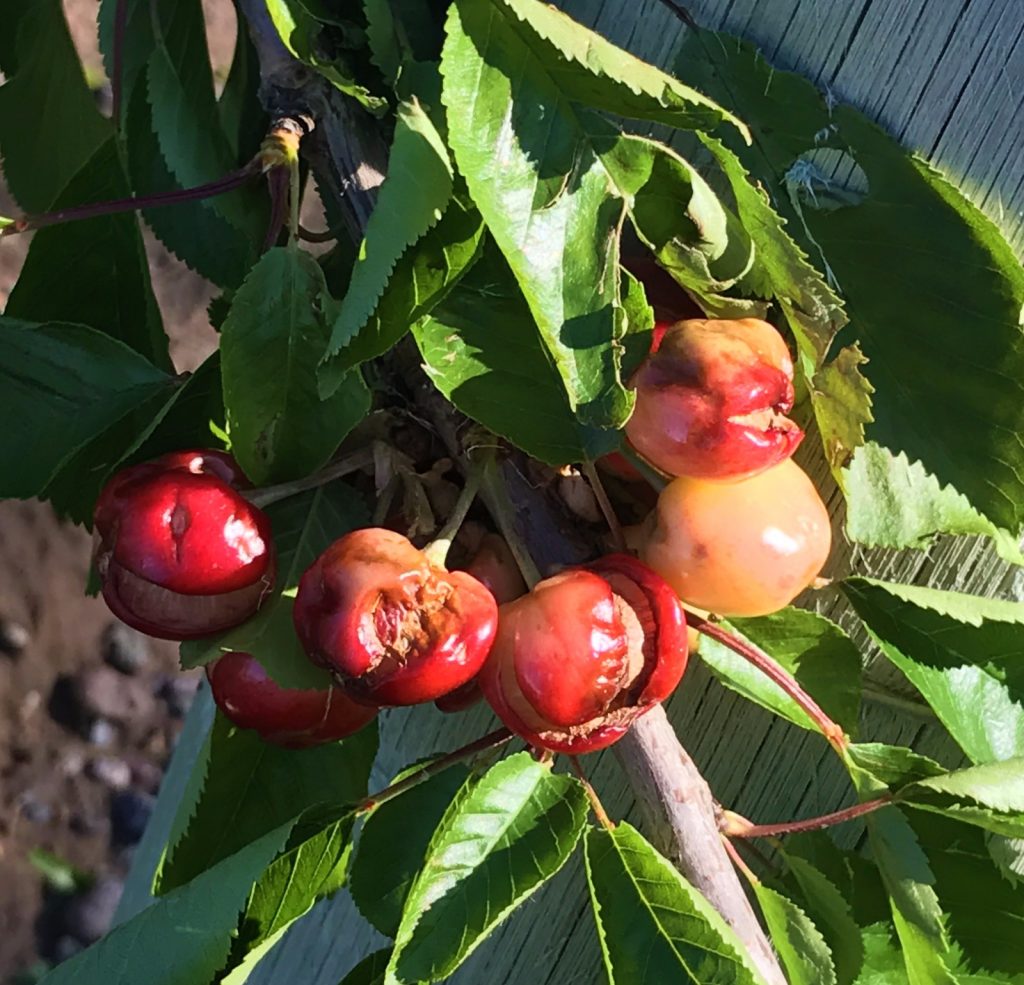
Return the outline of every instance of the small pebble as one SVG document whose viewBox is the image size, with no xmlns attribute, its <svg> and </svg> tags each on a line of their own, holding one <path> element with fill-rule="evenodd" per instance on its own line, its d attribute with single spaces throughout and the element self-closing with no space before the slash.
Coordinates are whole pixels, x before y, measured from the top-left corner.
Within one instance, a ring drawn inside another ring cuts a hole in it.
<svg viewBox="0 0 1024 985">
<path fill-rule="evenodd" d="M 88 740 L 91 744 L 100 748 L 107 748 L 113 744 L 117 737 L 117 733 L 115 728 L 110 722 L 105 719 L 100 718 L 93 722 L 89 728 L 87 736 Z"/>
<path fill-rule="evenodd" d="M 64 914 L 64 928 L 68 934 L 85 944 L 90 944 L 106 934 L 110 928 L 124 888 L 123 880 L 114 877 L 106 876 L 99 879 L 86 891 L 69 902 Z"/>
<path fill-rule="evenodd" d="M 59 769 L 62 775 L 69 778 L 77 776 L 81 774 L 85 767 L 85 758 L 83 754 L 75 749 L 65 754 L 60 761 Z"/>
<path fill-rule="evenodd" d="M 126 790 L 112 795 L 110 813 L 112 829 L 112 839 L 115 844 L 126 845 L 134 845 L 141 839 L 153 811 L 155 800 L 153 796 L 132 790 Z"/>
<path fill-rule="evenodd" d="M 28 629 L 16 621 L 8 619 L 0 619 L 0 652 L 12 657 L 18 657 L 31 641 L 31 636 Z"/>
<path fill-rule="evenodd" d="M 123 790 L 129 787 L 132 781 L 132 770 L 128 763 L 115 757 L 103 756 L 90 761 L 87 771 L 89 776 L 113 790 Z"/>
<path fill-rule="evenodd" d="M 89 668 L 76 674 L 73 680 L 72 692 L 80 716 L 87 721 L 99 718 L 104 718 L 116 723 L 139 722 L 149 721 L 155 713 L 155 701 L 147 686 L 140 680 L 127 678 L 110 667 L 101 666 Z"/>
<path fill-rule="evenodd" d="M 53 807 L 40 800 L 33 793 L 27 793 L 22 796 L 20 808 L 23 816 L 32 823 L 43 824 L 49 823 L 53 817 Z"/>
<path fill-rule="evenodd" d="M 103 657 L 108 664 L 122 673 L 128 675 L 135 674 L 149 663 L 151 656 L 149 639 L 145 635 L 119 621 L 110 623 L 104 631 L 101 642 Z"/>
<path fill-rule="evenodd" d="M 165 677 L 158 688 L 157 694 L 166 704 L 170 715 L 175 718 L 184 718 L 188 711 L 199 685 L 200 679 L 199 674 L 179 674 Z"/>
</svg>

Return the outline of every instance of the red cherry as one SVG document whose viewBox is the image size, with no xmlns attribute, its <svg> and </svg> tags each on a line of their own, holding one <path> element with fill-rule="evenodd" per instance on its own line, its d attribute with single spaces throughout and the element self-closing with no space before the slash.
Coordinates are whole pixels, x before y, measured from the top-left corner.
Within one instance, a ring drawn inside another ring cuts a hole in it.
<svg viewBox="0 0 1024 985">
<path fill-rule="evenodd" d="M 498 632 L 492 652 L 478 678 L 486 700 L 508 727 L 537 747 L 573 754 L 594 751 L 619 740 L 636 718 L 670 695 L 684 673 L 688 651 L 685 618 L 679 599 L 663 579 L 630 555 L 611 555 L 582 568 L 571 569 L 538 583 L 528 595 L 501 607 Z"/>
<path fill-rule="evenodd" d="M 790 456 L 802 440 L 803 431 L 784 415 L 793 408 L 793 364 L 783 338 L 770 324 L 756 319 L 726 320 L 693 319 L 675 324 L 665 334 L 659 349 L 642 364 L 629 383 L 636 391 L 635 409 L 625 428 L 629 441 L 638 452 L 666 474 L 715 479 L 738 478 L 759 472 Z"/>
<path fill-rule="evenodd" d="M 466 572 L 448 572 L 434 565 L 405 536 L 379 527 L 352 531 L 331 545 L 301 577 L 293 613 L 296 633 L 312 661 L 329 669 L 351 696 L 380 705 L 407 705 L 437 699 L 466 683 L 478 672 L 492 644 L 497 622 L 497 604 L 489 591 Z"/>
<path fill-rule="evenodd" d="M 95 559 L 107 605 L 122 621 L 152 636 L 181 640 L 214 634 L 242 623 L 254 613 L 274 582 L 273 546 L 268 518 L 220 477 L 227 471 L 220 459 L 203 452 L 170 455 L 171 464 L 161 460 L 129 468 L 115 475 L 101 493 L 93 516 L 97 540 Z M 204 466 L 194 466 L 202 458 Z"/>
<path fill-rule="evenodd" d="M 338 740 L 359 731 L 377 715 L 377 708 L 353 701 L 338 688 L 333 686 L 324 690 L 285 688 L 276 683 L 252 654 L 234 651 L 225 654 L 207 666 L 206 672 L 217 707 L 239 728 L 256 730 L 266 742 L 288 748 L 299 749 Z"/>
</svg>

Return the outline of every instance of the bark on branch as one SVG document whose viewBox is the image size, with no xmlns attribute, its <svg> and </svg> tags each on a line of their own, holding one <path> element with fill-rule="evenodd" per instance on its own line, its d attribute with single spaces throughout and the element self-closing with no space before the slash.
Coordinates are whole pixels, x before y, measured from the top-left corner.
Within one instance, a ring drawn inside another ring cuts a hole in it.
<svg viewBox="0 0 1024 985">
<path fill-rule="evenodd" d="M 641 718 L 615 748 L 645 816 L 653 842 L 677 865 L 684 876 L 712 903 L 739 936 L 768 985 L 785 985 L 786 979 L 721 841 L 713 798 L 706 782 L 679 741 L 660 707 Z M 266 13 L 265 5 L 255 0 L 239 0 L 261 62 L 262 99 L 273 116 L 309 114 L 316 120 L 315 145 L 302 147 L 314 169 L 322 197 L 334 199 L 326 205 L 340 212 L 353 235 L 359 237 L 372 208 L 375 188 L 383 178 L 384 144 L 368 117 L 347 98 L 296 63 L 282 45 Z M 574 537 L 572 526 L 542 492 L 526 481 L 513 456 L 502 467 L 520 535 L 542 571 L 583 560 L 589 555 L 588 546 Z M 460 434 L 465 422 L 421 372 L 417 350 L 407 345 L 395 355 L 396 364 L 413 387 L 419 405 L 455 458 L 463 456 Z"/>
</svg>

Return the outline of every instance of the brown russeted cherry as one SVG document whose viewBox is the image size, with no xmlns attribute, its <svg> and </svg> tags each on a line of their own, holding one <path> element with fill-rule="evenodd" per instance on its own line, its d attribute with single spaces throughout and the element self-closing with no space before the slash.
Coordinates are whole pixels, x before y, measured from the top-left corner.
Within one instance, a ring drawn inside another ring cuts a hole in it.
<svg viewBox="0 0 1024 985">
<path fill-rule="evenodd" d="M 665 334 L 659 348 L 639 368 L 629 382 L 636 391 L 636 404 L 625 429 L 630 444 L 651 463 L 668 475 L 731 480 L 759 472 L 792 455 L 804 433 L 786 414 L 793 408 L 793 364 L 784 340 L 773 326 L 756 318 L 735 320 L 691 319 L 674 324 Z"/>
<path fill-rule="evenodd" d="M 215 703 L 231 722 L 242 729 L 254 729 L 267 742 L 288 748 L 299 749 L 342 739 L 360 730 L 376 717 L 377 709 L 354 701 L 334 685 L 322 690 L 283 687 L 273 680 L 255 657 L 248 653 L 234 651 L 226 653 L 207 666 L 206 671 Z"/>
<path fill-rule="evenodd" d="M 275 569 L 270 524 L 265 514 L 245 499 L 234 486 L 245 479 L 232 459 L 223 452 L 201 450 L 175 453 L 116 473 L 102 490 L 94 512 L 96 542 L 94 558 L 102 584 L 102 594 L 110 609 L 124 622 L 152 636 L 178 640 L 207 636 L 230 628 L 250 618 L 274 584 Z"/>
<path fill-rule="evenodd" d="M 433 700 L 462 686 L 478 672 L 492 644 L 497 622 L 497 603 L 486 587 L 466 572 L 445 570 L 435 565 L 403 535 L 383 528 L 366 528 L 344 535 L 315 560 L 300 581 L 293 611 L 295 630 L 311 661 L 329 670 L 352 697 L 378 705 L 406 705 Z"/>
<path fill-rule="evenodd" d="M 828 512 L 810 478 L 789 458 L 759 474 L 734 482 L 718 482 L 693 478 L 677 478 L 664 489 L 641 537 L 640 557 L 660 574 L 687 604 L 725 616 L 753 616 L 767 614 L 783 608 L 816 579 L 827 559 L 832 541 Z"/>
<path fill-rule="evenodd" d="M 538 747 L 574 755 L 606 747 L 624 735 L 636 718 L 670 695 L 684 673 L 688 652 L 685 615 L 677 596 L 662 578 L 632 556 L 610 555 L 581 568 L 570 569 L 538 583 L 529 594 L 500 608 L 498 633 L 491 654 L 478 678 L 487 701 L 501 720 L 513 731 Z"/>
</svg>

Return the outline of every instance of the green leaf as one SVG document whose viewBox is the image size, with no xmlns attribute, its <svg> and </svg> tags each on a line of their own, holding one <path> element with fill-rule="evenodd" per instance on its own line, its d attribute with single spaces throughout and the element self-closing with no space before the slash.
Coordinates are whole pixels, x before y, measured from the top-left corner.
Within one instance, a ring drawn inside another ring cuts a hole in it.
<svg viewBox="0 0 1024 985">
<path fill-rule="evenodd" d="M 786 865 L 805 902 L 804 906 L 820 931 L 832 956 L 837 985 L 849 985 L 860 971 L 864 954 L 859 928 L 853 918 L 849 902 L 831 880 L 807 860 L 794 854 L 784 854 Z"/>
<path fill-rule="evenodd" d="M 998 525 L 1016 533 L 1024 522 L 1024 445 L 1017 438 L 1024 429 L 1024 344 L 1019 317 L 1024 303 L 1024 269 L 996 226 L 945 178 L 853 108 L 831 104 L 810 80 L 774 68 L 750 45 L 724 35 L 696 31 L 682 50 L 678 64 L 684 79 L 727 104 L 740 106 L 756 138 L 756 154 L 731 141 L 793 228 L 845 298 L 850 320 L 870 365 L 875 420 L 866 437 L 919 462 L 942 483 L 959 489 L 974 507 Z M 846 153 L 839 165 L 859 165 L 869 189 L 859 203 L 823 209 L 814 199 L 835 186 L 813 158 L 825 146 Z"/>
<path fill-rule="evenodd" d="M 835 968 L 825 939 L 807 914 L 788 898 L 759 882 L 754 882 L 753 887 L 772 941 L 791 985 L 836 985 L 837 980 Z"/>
<path fill-rule="evenodd" d="M 976 825 L 992 832 L 1014 838 L 1024 837 L 1024 756 L 993 763 L 988 763 L 915 781 L 898 791 L 897 800 L 910 806 L 942 814 L 953 819 Z"/>
<path fill-rule="evenodd" d="M 865 772 L 871 780 L 890 788 L 897 788 L 924 778 L 938 776 L 947 772 L 945 768 L 933 760 L 914 752 L 908 748 L 880 743 L 852 743 L 845 750 L 846 765 Z"/>
<path fill-rule="evenodd" d="M 892 926 L 887 923 L 878 923 L 865 928 L 862 935 L 864 955 L 863 967 L 854 985 L 911 985 L 900 948 L 895 940 Z"/>
<path fill-rule="evenodd" d="M 916 687 L 966 754 L 977 764 L 1024 755 L 1024 668 L 1017 656 L 1024 648 L 1024 604 L 852 577 L 840 585 L 884 653 Z"/>
<path fill-rule="evenodd" d="M 584 828 L 588 802 L 581 785 L 571 777 L 553 774 L 548 766 L 537 762 L 525 751 L 496 764 L 447 816 L 432 842 L 423 867 L 407 897 L 386 978 L 386 983 L 415 983 L 440 980 L 448 976 L 509 913 L 562 867 L 572 852 Z"/>
<path fill-rule="evenodd" d="M 763 980 L 754 968 L 734 932 L 705 898 L 629 824 L 622 822 L 613 831 L 590 829 L 585 840 L 586 866 L 596 923 L 610 985 L 657 985 L 690 982 L 700 985 L 759 985 Z"/>
<path fill-rule="evenodd" d="M 1002 972 L 1019 973 L 1024 966 L 1024 938 L 1020 933 L 1021 916 L 1024 911 L 1024 886 L 1008 881 L 992 864 L 986 842 L 991 837 L 980 829 L 933 815 L 917 814 L 912 818 L 920 842 L 927 855 L 936 879 L 936 888 L 941 906 L 946 914 L 950 935 L 974 969 L 984 968 Z"/>
<path fill-rule="evenodd" d="M 0 496 L 26 498 L 39 494 L 74 453 L 158 394 L 166 394 L 173 380 L 121 342 L 86 326 L 58 323 L 39 325 L 4 317 L 0 321 L 0 416 L 7 421 L 19 421 L 19 427 L 6 427 L 2 441 L 3 460 L 18 463 L 18 469 L 5 469 L 0 477 Z"/>
<path fill-rule="evenodd" d="M 152 985 L 191 985 L 212 980 L 226 958 L 238 916 L 253 883 L 286 843 L 293 824 L 287 823 L 271 829 L 194 880 L 157 901 L 86 950 L 63 963 L 43 979 L 47 985 L 137 985 L 140 981 Z"/>
<path fill-rule="evenodd" d="M 220 335 L 224 396 L 232 442 L 232 451 L 250 479 L 257 485 L 303 477 L 325 464 L 346 435 L 368 413 L 370 395 L 357 371 L 349 374 L 331 396 L 321 402 L 317 393 L 316 370 L 328 337 L 320 306 L 327 289 L 321 268 L 308 253 L 288 247 L 271 249 L 264 254 L 235 294 Z"/>
<path fill-rule="evenodd" d="M 389 160 L 388 175 L 380 189 L 376 204 L 368 222 L 359 256 L 353 270 L 347 292 L 334 319 L 325 358 L 323 393 L 331 393 L 337 384 L 339 371 L 355 365 L 357 360 L 347 359 L 343 350 L 359 337 L 365 325 L 375 334 L 381 330 L 369 323 L 378 309 L 401 259 L 432 227 L 436 227 L 452 201 L 453 171 L 444 143 L 430 119 L 418 103 L 403 102 L 399 107 L 394 139 Z M 429 244 L 433 252 L 458 245 L 473 236 L 473 220 L 465 209 L 454 212 L 439 241 Z M 401 272 L 406 277 L 415 272 L 415 259 L 411 258 Z M 469 217 L 469 227 L 458 220 Z M 409 289 L 400 281 L 406 295 Z"/>
<path fill-rule="evenodd" d="M 330 15 L 326 7 L 320 20 L 316 15 L 319 5 L 308 0 L 266 0 L 266 8 L 281 40 L 292 54 L 302 62 L 314 69 L 341 91 L 355 99 L 366 109 L 380 116 L 387 108 L 387 101 L 381 97 L 373 95 L 366 87 L 357 83 L 351 71 L 340 57 L 329 57 L 323 53 L 328 46 L 321 43 L 319 36 Z"/>
<path fill-rule="evenodd" d="M 30 5 L 17 20 L 17 41 L 18 63 L 15 73 L 0 88 L 0 154 L 3 158 L 4 177 L 12 194 L 26 212 L 37 213 L 48 211 L 68 185 L 112 135 L 112 126 L 98 112 L 94 98 L 86 84 L 82 68 L 68 30 L 59 0 L 41 0 Z"/>
<path fill-rule="evenodd" d="M 402 255 L 396 264 L 384 292 L 372 314 L 360 330 L 343 348 L 321 365 L 319 375 L 321 390 L 329 390 L 338 377 L 361 363 L 384 354 L 415 325 L 427 316 L 458 282 L 479 257 L 484 237 L 483 225 L 479 212 L 456 196 L 452 198 L 440 221 Z"/>
<path fill-rule="evenodd" d="M 365 525 L 369 520 L 364 503 L 350 487 L 336 482 L 282 500 L 266 508 L 274 535 L 278 575 L 274 594 L 252 619 L 218 637 L 182 643 L 181 662 L 184 668 L 197 667 L 210 662 L 222 653 L 237 650 L 251 653 L 281 687 L 325 689 L 331 685 L 327 671 L 313 665 L 302 649 L 295 634 L 292 617 L 295 593 L 300 577 L 318 555 L 337 539 L 352 530 Z"/>
<path fill-rule="evenodd" d="M 285 851 L 273 861 L 253 888 L 240 922 L 240 935 L 233 948 L 232 958 L 233 970 L 224 980 L 224 985 L 244 985 L 253 969 L 295 921 L 309 911 L 315 902 L 337 891 L 344 884 L 351 843 L 352 817 L 346 816 L 323 826 L 310 836 L 299 835 L 300 820 Z"/>
<path fill-rule="evenodd" d="M 989 537 L 1000 556 L 1011 563 L 1024 564 L 1024 557 L 1013 534 L 999 527 L 972 507 L 967 498 L 951 486 L 944 486 L 918 462 L 912 462 L 902 453 L 896 455 L 872 441 L 859 449 L 844 473 L 844 486 L 847 500 L 846 531 L 850 540 L 870 546 L 897 548 L 926 548 L 938 534 L 979 535 Z"/>
<path fill-rule="evenodd" d="M 825 618 L 809 611 L 788 607 L 777 613 L 762 617 L 731 620 L 732 627 L 789 671 L 822 708 L 850 734 L 857 734 L 860 705 L 861 659 L 857 647 L 839 627 Z M 702 659 L 726 686 L 802 728 L 818 732 L 818 727 L 795 701 L 742 657 L 709 637 L 703 637 L 699 652 Z"/>
<path fill-rule="evenodd" d="M 942 911 L 934 888 L 935 877 L 909 823 L 903 813 L 891 806 L 866 816 L 865 821 L 869 837 L 870 849 L 888 893 L 894 921 L 902 948 L 906 967 L 911 985 L 957 985 L 946 961 L 949 949 Z"/>
<path fill-rule="evenodd" d="M 377 729 L 371 726 L 342 741 L 301 750 L 287 750 L 264 742 L 255 731 L 237 729 L 219 713 L 211 735 L 204 787 L 179 840 L 170 847 L 157 877 L 157 891 L 162 894 L 186 883 L 286 820 L 293 821 L 309 808 L 324 804 L 337 806 L 352 803 L 366 795 L 369 772 L 377 747 Z"/>
<path fill-rule="evenodd" d="M 121 87 L 122 91 L 121 120 L 122 126 L 128 115 L 128 109 L 135 97 L 135 90 L 137 86 L 145 90 L 145 67 L 155 45 L 153 30 L 153 13 L 149 0 L 99 0 L 99 44 L 107 77 L 112 80 L 115 76 L 114 57 L 114 24 L 118 7 L 123 7 L 125 26 L 121 46 Z"/>
<path fill-rule="evenodd" d="M 35 848 L 28 852 L 28 861 L 42 877 L 48 889 L 59 894 L 70 894 L 87 889 L 94 880 L 93 876 L 77 868 L 56 854 L 40 848 Z"/>
<path fill-rule="evenodd" d="M 146 77 L 152 124 L 163 159 L 180 187 L 196 186 L 225 176 L 240 164 L 222 127 L 207 48 L 201 0 L 180 0 L 174 6 L 157 12 L 152 19 L 156 45 L 148 60 Z M 202 205 L 230 224 L 248 245 L 250 262 L 254 259 L 267 225 L 266 197 L 254 187 L 230 192 L 204 200 Z"/>
<path fill-rule="evenodd" d="M 349 971 L 338 985 L 384 985 L 387 966 L 391 956 L 390 948 L 377 951 L 370 954 Z"/>
<path fill-rule="evenodd" d="M 221 126 L 229 145 L 233 160 L 244 160 L 256 154 L 268 128 L 268 117 L 258 98 L 259 75 L 259 60 L 248 30 L 238 31 L 231 66 L 217 105 Z"/>
<path fill-rule="evenodd" d="M 579 422 L 570 407 L 562 381 L 538 335 L 531 314 L 503 257 L 491 243 L 468 273 L 428 317 L 413 327 L 413 333 L 424 360 L 426 372 L 438 389 L 464 413 L 533 456 L 554 465 L 594 458 L 617 447 L 621 439 L 617 431 L 605 431 Z"/>
<path fill-rule="evenodd" d="M 397 934 L 408 893 L 422 867 L 435 832 L 459 791 L 463 789 L 469 774 L 465 767 L 457 766 L 443 771 L 393 800 L 376 807 L 365 821 L 360 835 L 349 882 L 349 890 L 361 914 L 381 933 L 393 939 Z"/>
<path fill-rule="evenodd" d="M 237 287 L 257 257 L 252 246 L 234 226 L 204 201 L 189 201 L 166 207 L 144 209 L 142 213 L 146 223 L 169 250 L 192 269 L 221 287 Z M 131 101 L 126 110 L 125 138 L 128 168 L 134 190 L 140 196 L 171 192 L 179 187 L 164 158 L 156 136 L 147 94 L 147 75 L 143 64 L 143 74 L 131 94 Z"/>
<path fill-rule="evenodd" d="M 66 223 L 38 230 L 33 236 L 29 251 L 5 310 L 6 316 L 40 322 L 70 321 L 88 325 L 126 343 L 161 368 L 171 370 L 166 337 L 150 281 L 149 269 L 138 221 L 133 214 L 125 213 Z M 94 202 L 124 199 L 131 193 L 113 136 L 99 146 L 52 203 L 55 209 Z"/>
<path fill-rule="evenodd" d="M 857 345 L 850 345 L 842 349 L 814 374 L 811 384 L 812 402 L 823 448 L 833 473 L 844 492 L 842 468 L 864 443 L 864 428 L 872 419 L 871 395 L 874 389 L 860 368 L 867 361 Z"/>
<path fill-rule="evenodd" d="M 545 345 L 560 374 L 572 409 L 586 423 L 600 427 L 621 427 L 632 409 L 632 396 L 620 383 L 620 342 L 625 326 L 619 298 L 618 241 L 625 204 L 597 153 L 596 144 L 606 147 L 613 138 L 610 125 L 572 104 L 533 46 L 535 35 L 499 0 L 459 0 L 451 6 L 442 58 L 443 100 L 448 112 L 449 142 L 473 199 L 520 284 Z"/>
<path fill-rule="evenodd" d="M 749 132 L 743 123 L 699 92 L 684 85 L 677 79 L 616 46 L 554 7 L 535 0 L 474 0 L 481 8 L 494 7 L 493 17 L 502 16 L 543 66 L 558 88 L 570 100 L 623 116 L 663 123 L 681 129 L 709 130 L 724 121 L 730 122 L 744 139 L 749 140 Z"/>
</svg>

